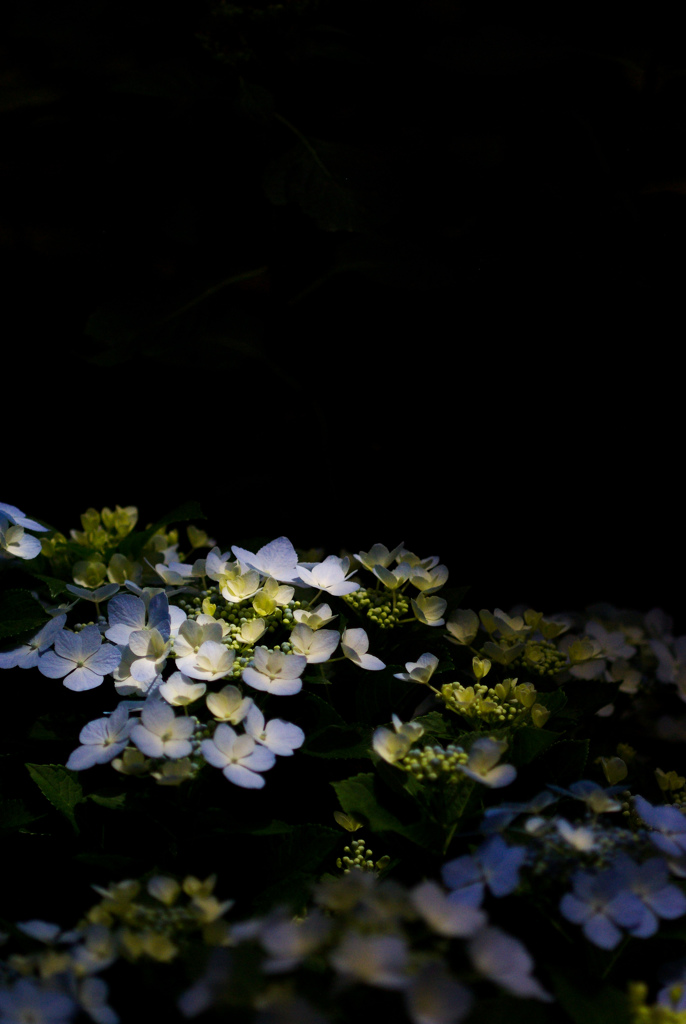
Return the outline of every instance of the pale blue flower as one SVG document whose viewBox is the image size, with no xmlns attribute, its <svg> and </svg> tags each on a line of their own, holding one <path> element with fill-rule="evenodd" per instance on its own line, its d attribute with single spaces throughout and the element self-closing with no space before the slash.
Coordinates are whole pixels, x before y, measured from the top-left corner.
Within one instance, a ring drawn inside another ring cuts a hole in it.
<svg viewBox="0 0 686 1024">
<path fill-rule="evenodd" d="M 55 989 L 41 984 L 31 978 L 23 977 L 0 991 L 0 1020 L 9 1024 L 21 1024 L 21 1022 L 34 1021 L 40 1024 L 65 1024 L 72 1019 L 77 1010 L 77 1005 L 68 995 Z"/>
<path fill-rule="evenodd" d="M 487 926 L 479 931 L 468 943 L 467 950 L 474 967 L 483 975 L 514 995 L 524 998 L 528 997 L 550 1002 L 553 998 L 532 975 L 534 961 L 524 946 L 515 938 L 492 926 Z"/>
<path fill-rule="evenodd" d="M 639 794 L 634 799 L 634 806 L 641 818 L 653 831 L 649 832 L 648 838 L 659 849 L 670 856 L 677 858 L 682 857 L 686 854 L 686 815 L 682 814 L 676 807 L 669 805 L 658 807 L 653 806 Z"/>
<path fill-rule="evenodd" d="M 81 745 L 72 752 L 66 764 L 66 768 L 78 771 L 84 770 L 98 764 L 108 763 L 120 754 L 127 745 L 130 732 L 134 722 L 129 720 L 127 707 L 120 704 L 112 715 L 89 722 L 80 732 L 79 737 Z"/>
<path fill-rule="evenodd" d="M 147 608 L 143 598 L 125 594 L 113 598 L 108 605 L 109 628 L 104 632 L 107 639 L 118 645 L 127 646 L 132 633 L 136 631 L 157 629 L 165 641 L 169 639 L 171 632 L 171 621 L 168 600 L 165 593 L 161 592 L 150 598 Z"/>
<path fill-rule="evenodd" d="M 42 674 L 49 678 L 63 678 L 63 685 L 71 690 L 80 691 L 89 690 L 102 684 L 105 675 L 115 671 L 121 659 L 121 651 L 111 644 L 103 644 L 99 628 L 95 625 L 89 625 L 76 634 L 64 629 L 57 633 L 54 642 L 54 650 L 50 650 L 41 656 L 37 667 Z"/>
<path fill-rule="evenodd" d="M 53 645 L 55 637 L 64 627 L 67 618 L 66 614 L 60 614 L 49 621 L 26 643 L 12 650 L 0 653 L 0 668 L 12 668 L 17 667 L 25 669 L 36 667 L 42 655 Z"/>
<path fill-rule="evenodd" d="M 619 926 L 631 928 L 638 925 L 642 917 L 643 909 L 637 897 L 623 888 L 621 874 L 611 869 L 596 875 L 581 871 L 576 872 L 572 879 L 574 892 L 563 895 L 559 905 L 560 911 L 570 922 L 581 925 L 585 936 L 589 941 L 603 949 L 614 949 L 622 939 L 622 933 Z"/>
<path fill-rule="evenodd" d="M 628 891 L 641 902 L 640 918 L 637 923 L 629 928 L 629 934 L 635 937 L 647 938 L 656 933 L 659 926 L 659 918 L 671 920 L 680 917 L 686 913 L 686 896 L 677 886 L 670 884 L 667 863 L 660 857 L 651 858 L 640 865 L 634 862 L 627 854 L 619 852 L 612 865 L 619 873 L 622 880 L 623 888 L 614 900 L 622 900 Z"/>
<path fill-rule="evenodd" d="M 519 885 L 519 871 L 527 856 L 526 849 L 518 846 L 508 846 L 500 835 L 494 835 L 473 854 L 463 855 L 443 865 L 441 875 L 446 886 L 453 891 L 448 896 L 452 901 L 479 908 L 483 900 L 486 885 L 494 896 L 501 897 L 512 893 Z"/>
<path fill-rule="evenodd" d="M 27 517 L 15 506 L 5 503 L 0 502 L 0 516 L 4 516 L 12 523 L 23 528 L 39 532 L 45 532 L 51 529 Z"/>
<path fill-rule="evenodd" d="M 487 835 L 502 831 L 506 828 L 521 814 L 536 814 L 559 799 L 553 794 L 545 790 L 526 802 L 506 802 L 485 809 L 479 831 Z"/>
</svg>

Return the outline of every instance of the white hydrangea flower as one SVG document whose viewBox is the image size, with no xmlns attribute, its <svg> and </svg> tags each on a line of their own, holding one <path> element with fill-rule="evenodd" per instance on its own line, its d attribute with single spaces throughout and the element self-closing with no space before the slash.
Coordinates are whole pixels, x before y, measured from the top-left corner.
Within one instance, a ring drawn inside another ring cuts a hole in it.
<svg viewBox="0 0 686 1024">
<path fill-rule="evenodd" d="M 149 688 L 158 675 L 163 672 L 172 644 L 171 638 L 166 639 L 158 629 L 154 628 L 131 632 L 129 637 L 128 648 L 134 656 L 130 666 L 130 675 L 139 683 Z"/>
<path fill-rule="evenodd" d="M 130 594 L 122 594 L 110 600 L 107 608 L 109 625 L 105 633 L 107 639 L 118 645 L 128 646 L 131 635 L 136 632 L 156 629 L 166 642 L 171 633 L 171 620 L 168 600 L 163 591 L 151 597 L 147 605 L 144 599 Z"/>
<path fill-rule="evenodd" d="M 196 661 L 196 656 L 203 643 L 208 640 L 220 643 L 224 634 L 220 622 L 212 618 L 208 621 L 201 622 L 191 619 L 186 619 L 180 628 L 174 643 L 174 651 L 177 669 L 184 672 L 187 665 L 194 665 Z"/>
<path fill-rule="evenodd" d="M 211 640 L 205 640 L 194 655 L 192 661 L 190 657 L 184 659 L 184 674 L 194 679 L 199 679 L 207 682 L 211 682 L 222 678 L 229 674 L 232 670 L 236 654 L 235 650 L 228 648 L 221 643 Z"/>
<path fill-rule="evenodd" d="M 487 926 L 469 940 L 467 948 L 473 966 L 484 976 L 514 995 L 525 998 L 529 997 L 548 1002 L 553 1001 L 553 996 L 545 991 L 538 981 L 531 974 L 534 966 L 533 959 L 523 945 L 515 938 L 492 926 Z"/>
<path fill-rule="evenodd" d="M 243 680 L 249 685 L 256 689 L 279 695 L 292 695 L 299 692 L 303 686 L 301 676 L 307 664 L 307 659 L 302 655 L 287 655 L 279 651 L 271 652 L 259 646 L 254 652 L 254 664 L 244 669 L 242 675 Z"/>
<path fill-rule="evenodd" d="M 35 558 L 41 551 L 41 541 L 37 538 L 25 533 L 24 527 L 15 523 L 7 516 L 0 513 L 0 553 L 7 552 L 6 557 L 13 557 L 27 560 Z"/>
<path fill-rule="evenodd" d="M 0 1015 L 7 1024 L 35 1024 L 69 1024 L 77 1010 L 77 1006 L 70 996 L 56 989 L 26 977 L 22 977 L 0 990 Z"/>
<path fill-rule="evenodd" d="M 324 603 L 317 606 L 314 610 L 302 609 L 295 609 L 293 613 L 296 623 L 306 625 L 312 629 L 316 630 L 332 621 L 339 616 L 332 614 L 332 610 L 328 604 Z"/>
<path fill-rule="evenodd" d="M 253 703 L 247 713 L 244 723 L 245 732 L 276 755 L 291 756 L 295 749 L 301 747 L 306 737 L 302 729 L 296 725 L 280 719 L 273 719 L 266 723 L 262 711 Z"/>
<path fill-rule="evenodd" d="M 300 584 L 298 561 L 298 556 L 292 544 L 286 537 L 282 536 L 260 548 L 256 554 L 234 545 L 231 549 L 236 559 L 266 577 L 271 577 L 280 582 Z"/>
<path fill-rule="evenodd" d="M 496 766 L 502 754 L 508 745 L 506 740 L 497 740 L 491 737 L 482 737 L 473 742 L 469 752 L 467 765 L 456 765 L 456 769 L 476 781 L 491 788 L 500 788 L 510 784 L 515 778 L 517 773 L 516 768 L 510 764 Z"/>
<path fill-rule="evenodd" d="M 293 586 L 280 585 L 277 580 L 268 577 L 264 582 L 260 592 L 255 597 L 253 601 L 253 607 L 258 615 L 265 616 L 270 614 L 277 607 L 284 607 L 292 600 L 295 592 Z"/>
<path fill-rule="evenodd" d="M 344 655 L 360 667 L 372 671 L 376 671 L 386 668 L 385 664 L 378 658 L 367 653 L 369 644 L 369 637 L 363 628 L 351 628 L 344 630 L 341 640 L 341 647 Z"/>
<path fill-rule="evenodd" d="M 260 589 L 260 572 L 245 566 L 239 561 L 232 562 L 228 561 L 228 553 L 221 554 L 218 548 L 214 548 L 209 554 L 206 560 L 206 573 L 208 577 L 218 582 L 222 597 L 231 603 L 237 603 L 255 595 Z"/>
<path fill-rule="evenodd" d="M 411 600 L 412 607 L 416 618 L 425 625 L 436 627 L 444 625 L 445 621 L 443 616 L 447 607 L 447 602 L 445 599 L 420 593 L 419 598 Z"/>
<path fill-rule="evenodd" d="M 328 661 L 337 647 L 340 640 L 340 632 L 333 630 L 321 629 L 315 630 L 301 622 L 292 629 L 289 639 L 295 653 L 304 656 L 309 664 L 323 663 Z"/>
<path fill-rule="evenodd" d="M 7 669 L 17 667 L 24 669 L 37 667 L 41 656 L 53 645 L 56 635 L 64 628 L 67 617 L 64 613 L 56 616 L 44 625 L 30 640 L 16 648 L 5 652 L 0 652 L 0 668 Z"/>
<path fill-rule="evenodd" d="M 244 788 L 262 788 L 266 783 L 260 773 L 269 769 L 274 765 L 276 758 L 275 754 L 265 746 L 256 744 L 252 736 L 245 734 L 239 736 L 229 725 L 222 723 L 216 728 L 212 739 L 203 740 L 201 746 L 203 756 L 207 763 L 220 769 L 228 780 Z"/>
<path fill-rule="evenodd" d="M 350 578 L 358 570 L 348 573 L 350 561 L 348 557 L 342 558 L 330 554 L 323 562 L 316 564 L 310 569 L 301 564 L 297 567 L 302 582 L 316 590 L 321 591 L 332 596 L 342 596 L 353 592 L 359 589 L 360 584 L 354 581 L 349 583 Z"/>
<path fill-rule="evenodd" d="M 154 699 L 147 702 L 141 711 L 141 722 L 133 725 L 129 737 L 142 753 L 149 757 L 157 758 L 164 757 L 175 759 L 186 757 L 192 753 L 192 745 L 190 740 L 195 728 L 195 722 L 191 717 L 177 716 L 169 705 L 160 700 Z"/>
<path fill-rule="evenodd" d="M 428 684 L 439 663 L 439 659 L 431 653 L 426 653 L 421 655 L 416 663 L 405 663 L 406 673 L 395 673 L 393 677 L 403 681 L 424 684 Z"/>
<path fill-rule="evenodd" d="M 472 936 L 487 923 L 487 915 L 476 906 L 465 902 L 457 902 L 446 895 L 437 883 L 431 880 L 427 880 L 413 887 L 410 893 L 411 900 L 418 913 L 435 932 L 443 936 L 464 938 Z"/>
<path fill-rule="evenodd" d="M 420 591 L 426 596 L 434 594 L 444 586 L 447 581 L 449 574 L 448 568 L 444 565 L 438 565 L 431 569 L 428 569 L 417 566 L 411 568 L 409 576 L 410 582 L 416 589 Z"/>
<path fill-rule="evenodd" d="M 446 629 L 451 635 L 446 638 L 454 643 L 462 645 L 470 645 L 476 636 L 480 623 L 479 617 L 473 610 L 465 609 L 458 609 L 446 623 Z"/>
<path fill-rule="evenodd" d="M 467 1017 L 475 1001 L 471 991 L 450 975 L 441 961 L 428 961 L 412 977 L 409 985 L 405 992 L 406 1010 L 413 1024 L 457 1024 Z"/>
<path fill-rule="evenodd" d="M 243 697 L 239 689 L 232 684 L 228 684 L 218 692 L 208 694 L 205 699 L 208 708 L 215 719 L 236 725 L 243 720 L 253 705 L 253 700 L 249 697 Z"/>
<path fill-rule="evenodd" d="M 266 631 L 267 625 L 264 619 L 259 617 L 242 622 L 239 636 L 242 642 L 248 645 L 252 645 L 256 644 Z"/>
<path fill-rule="evenodd" d="M 176 671 L 163 683 L 157 689 L 157 693 L 169 704 L 173 706 L 187 706 L 199 699 L 204 695 L 207 689 L 206 683 L 196 683 L 180 671 Z"/>
<path fill-rule="evenodd" d="M 381 566 L 386 569 L 390 564 L 398 555 L 403 548 L 403 542 L 391 551 L 382 544 L 374 544 L 369 552 L 359 552 L 354 557 L 369 571 L 373 572 L 375 567 Z"/>
<path fill-rule="evenodd" d="M 80 731 L 79 740 L 82 745 L 74 750 L 66 763 L 66 768 L 78 771 L 84 770 L 98 764 L 108 763 L 120 754 L 127 745 L 131 728 L 134 723 L 129 720 L 127 708 L 120 705 L 111 715 L 90 722 Z"/>
<path fill-rule="evenodd" d="M 372 570 L 374 574 L 384 585 L 388 590 L 395 590 L 402 586 L 408 579 L 411 571 L 410 566 L 405 563 L 401 563 L 394 569 L 390 569 L 380 565 L 376 565 Z"/>
<path fill-rule="evenodd" d="M 119 648 L 109 644 L 103 644 L 98 625 L 89 625 L 76 634 L 64 629 L 57 633 L 54 640 L 54 650 L 49 650 L 39 658 L 38 669 L 47 678 L 62 678 L 64 686 L 75 691 L 85 691 L 101 685 L 105 675 L 114 671 L 118 666 L 121 656 Z"/>
<path fill-rule="evenodd" d="M 263 922 L 259 932 L 259 941 L 269 956 L 262 966 L 262 970 L 269 974 L 292 970 L 306 957 L 321 946 L 332 930 L 332 922 L 316 908 L 301 920 L 295 920 L 289 915 L 278 911 Z"/>
<path fill-rule="evenodd" d="M 336 971 L 352 981 L 389 989 L 403 989 L 410 981 L 406 973 L 409 957 L 405 939 L 397 935 L 362 934 L 353 930 L 346 932 L 337 948 L 328 957 Z"/>
<path fill-rule="evenodd" d="M 392 714 L 393 732 L 382 726 L 376 729 L 372 738 L 373 749 L 387 762 L 392 764 L 403 758 L 409 751 L 412 746 L 424 733 L 424 727 L 417 722 L 402 723 L 396 714 Z"/>
</svg>

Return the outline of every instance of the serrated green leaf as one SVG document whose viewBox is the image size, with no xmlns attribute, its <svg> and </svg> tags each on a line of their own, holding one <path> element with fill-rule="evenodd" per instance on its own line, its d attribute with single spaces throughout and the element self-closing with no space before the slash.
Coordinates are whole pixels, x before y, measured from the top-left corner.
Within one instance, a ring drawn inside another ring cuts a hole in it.
<svg viewBox="0 0 686 1024">
<path fill-rule="evenodd" d="M 445 717 L 438 711 L 432 711 L 413 720 L 419 723 L 423 726 L 425 735 L 443 739 L 451 738 L 452 734 L 448 727 Z"/>
<path fill-rule="evenodd" d="M 523 726 L 515 731 L 511 741 L 510 750 L 508 754 L 508 761 L 516 766 L 528 764 L 559 740 L 562 734 L 530 726 Z"/>
<path fill-rule="evenodd" d="M 77 780 L 77 774 L 61 765 L 43 765 L 26 763 L 26 767 L 32 778 L 43 794 L 55 808 L 67 817 L 76 832 L 80 831 L 74 816 L 74 809 L 77 804 L 83 801 L 83 792 L 81 784 Z"/>
<path fill-rule="evenodd" d="M 56 578 L 37 573 L 33 573 L 34 577 L 44 583 L 48 586 L 51 598 L 55 598 L 63 594 L 69 594 L 67 587 L 67 582 Z"/>
</svg>

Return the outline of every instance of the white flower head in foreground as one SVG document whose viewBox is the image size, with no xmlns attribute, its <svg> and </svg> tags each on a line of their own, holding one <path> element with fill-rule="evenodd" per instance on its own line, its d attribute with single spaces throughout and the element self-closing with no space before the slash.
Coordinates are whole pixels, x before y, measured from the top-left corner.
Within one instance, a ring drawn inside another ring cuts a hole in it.
<svg viewBox="0 0 686 1024">
<path fill-rule="evenodd" d="M 285 607 L 293 598 L 295 592 L 293 587 L 281 584 L 271 577 L 265 580 L 260 591 L 253 600 L 253 607 L 259 616 L 266 616 L 271 614 L 276 607 Z"/>
<path fill-rule="evenodd" d="M 329 605 L 324 603 L 317 606 L 314 610 L 302 609 L 295 609 L 293 614 L 296 623 L 306 625 L 312 629 L 316 630 L 332 621 L 339 616 L 333 615 Z"/>
<path fill-rule="evenodd" d="M 276 755 L 289 756 L 302 745 L 305 739 L 305 735 L 302 729 L 296 725 L 280 719 L 272 719 L 265 724 L 264 714 L 254 703 L 248 711 L 244 724 L 245 731 L 258 743 L 262 744 Z"/>
<path fill-rule="evenodd" d="M 314 664 L 327 662 L 337 647 L 340 640 L 340 633 L 335 630 L 320 629 L 316 630 L 302 623 L 292 629 L 289 639 L 295 653 L 304 656 L 309 664 Z"/>
<path fill-rule="evenodd" d="M 222 722 L 215 730 L 213 737 L 202 741 L 202 754 L 207 763 L 220 769 L 228 780 L 243 788 L 262 788 L 266 783 L 260 773 L 270 769 L 275 763 L 276 755 L 264 745 L 257 744 L 251 735 L 239 735 L 228 725 Z"/>
<path fill-rule="evenodd" d="M 482 737 L 473 742 L 469 752 L 467 765 L 457 765 L 456 769 L 471 778 L 490 788 L 500 788 L 510 784 L 515 778 L 517 773 L 516 768 L 510 764 L 496 766 L 498 761 L 508 745 L 506 740 L 498 740 L 491 737 Z"/>
<path fill-rule="evenodd" d="M 373 545 L 369 552 L 359 552 L 354 557 L 367 569 L 373 572 L 374 568 L 380 566 L 386 569 L 403 549 L 403 542 L 391 551 L 382 544 L 377 544 Z"/>
<path fill-rule="evenodd" d="M 392 718 L 394 732 L 382 726 L 377 728 L 373 735 L 372 742 L 373 748 L 378 755 L 388 763 L 392 764 L 403 758 L 409 751 L 412 746 L 424 733 L 424 727 L 418 722 L 402 723 L 398 716 L 393 713 Z"/>
<path fill-rule="evenodd" d="M 71 997 L 51 987 L 43 987 L 33 979 L 22 977 L 6 988 L 0 991 L 0 1019 L 8 1024 L 34 1024 L 69 1024 L 78 1008 Z"/>
<path fill-rule="evenodd" d="M 203 616 L 204 622 L 199 622 L 193 619 L 186 619 L 179 629 L 179 633 L 174 642 L 174 653 L 176 657 L 176 668 L 184 672 L 187 666 L 195 665 L 196 656 L 203 643 L 208 640 L 220 643 L 223 636 L 222 624 L 216 620 Z"/>
<path fill-rule="evenodd" d="M 444 565 L 438 565 L 431 569 L 422 568 L 421 566 L 412 567 L 410 573 L 410 583 L 418 590 L 422 592 L 425 596 L 429 596 L 435 593 L 443 587 L 447 581 L 449 574 L 448 568 Z"/>
<path fill-rule="evenodd" d="M 165 666 L 172 644 L 171 638 L 166 639 L 157 628 L 131 632 L 128 647 L 134 657 L 130 666 L 130 676 L 140 684 L 149 688 L 157 676 L 161 674 Z"/>
<path fill-rule="evenodd" d="M 332 930 L 332 921 L 316 908 L 301 920 L 293 920 L 292 916 L 283 911 L 278 911 L 266 919 L 259 930 L 259 941 L 270 957 L 262 964 L 262 970 L 269 974 L 292 970 L 307 956 L 321 946 Z"/>
<path fill-rule="evenodd" d="M 439 659 L 434 655 L 429 653 L 425 653 L 420 656 L 417 663 L 405 663 L 406 672 L 393 674 L 395 678 L 408 682 L 413 682 L 421 684 L 428 684 L 439 663 Z"/>
<path fill-rule="evenodd" d="M 338 947 L 330 954 L 329 959 L 333 967 L 345 978 L 353 982 L 361 982 L 374 986 L 391 989 L 404 988 L 410 980 L 405 972 L 408 964 L 408 949 L 404 939 L 396 935 L 364 935 L 354 931 L 347 931 Z"/>
<path fill-rule="evenodd" d="M 205 640 L 194 655 L 192 661 L 190 657 L 184 659 L 183 673 L 191 678 L 211 682 L 223 678 L 231 672 L 235 658 L 235 650 L 225 647 L 222 643 L 212 640 Z"/>
<path fill-rule="evenodd" d="M 350 582 L 350 577 L 358 570 L 348 573 L 350 562 L 348 557 L 340 558 L 334 555 L 329 555 L 323 562 L 316 564 L 309 569 L 299 564 L 298 569 L 302 582 L 318 591 L 322 591 L 332 596 L 342 596 L 353 592 L 360 588 L 360 584 L 354 581 Z"/>
<path fill-rule="evenodd" d="M 369 644 L 369 639 L 366 632 L 363 628 L 353 628 L 344 630 L 341 640 L 341 647 L 344 655 L 360 667 L 372 671 L 376 671 L 386 668 L 385 664 L 378 658 L 367 653 Z"/>
<path fill-rule="evenodd" d="M 266 577 L 271 577 L 280 582 L 300 584 L 299 569 L 297 564 L 298 556 L 292 544 L 286 537 L 282 536 L 260 548 L 258 552 L 254 553 L 234 545 L 231 549 L 235 557 L 242 563 Z"/>
<path fill-rule="evenodd" d="M 192 751 L 191 737 L 195 728 L 195 721 L 190 717 L 177 717 L 169 705 L 157 698 L 147 701 L 141 712 L 141 722 L 132 726 L 130 736 L 133 742 L 144 755 L 155 758 L 165 757 L 176 759 L 189 756 Z"/>
<path fill-rule="evenodd" d="M 196 683 L 180 671 L 176 671 L 163 683 L 157 688 L 157 692 L 171 706 L 186 706 L 201 698 L 205 694 L 207 687 L 206 683 Z"/>
<path fill-rule="evenodd" d="M 468 645 L 472 643 L 478 631 L 480 623 L 479 617 L 473 610 L 465 609 L 458 609 L 446 623 L 446 630 L 451 634 L 447 639 L 454 643 L 462 645 Z"/>
<path fill-rule="evenodd" d="M 292 695 L 299 692 L 303 686 L 301 676 L 307 664 L 307 659 L 302 655 L 287 655 L 279 651 L 270 652 L 261 646 L 254 650 L 254 665 L 244 669 L 242 675 L 243 680 L 249 685 L 256 689 L 279 695 Z"/>
<path fill-rule="evenodd" d="M 472 936 L 487 923 L 487 915 L 476 906 L 465 902 L 456 902 L 446 895 L 437 883 L 431 880 L 427 880 L 414 887 L 410 894 L 414 907 L 434 932 L 442 936 L 463 938 Z"/>
<path fill-rule="evenodd" d="M 523 945 L 515 938 L 492 926 L 488 926 L 477 933 L 468 943 L 468 953 L 476 970 L 515 996 L 535 998 L 544 1001 L 550 1002 L 554 999 L 531 974 L 534 966 L 533 959 Z"/>
<path fill-rule="evenodd" d="M 88 723 L 80 732 L 79 739 L 82 745 L 74 750 L 65 765 L 69 769 L 80 771 L 98 764 L 103 764 L 111 761 L 120 754 L 127 745 L 130 731 L 133 723 L 128 716 L 128 708 L 120 706 L 108 717 L 104 717 Z"/>
<path fill-rule="evenodd" d="M 228 684 L 216 693 L 211 693 L 206 696 L 206 704 L 214 718 L 219 721 L 228 722 L 235 725 L 243 720 L 253 705 L 253 700 L 249 697 L 243 697 L 239 689 L 232 684 Z"/>
<path fill-rule="evenodd" d="M 12 650 L 0 653 L 0 668 L 10 668 L 19 667 L 25 669 L 37 667 L 41 656 L 53 645 L 56 635 L 64 628 L 66 621 L 65 613 L 56 616 L 48 622 L 26 643 Z"/>
<path fill-rule="evenodd" d="M 434 595 L 429 596 L 423 593 L 416 599 L 411 600 L 412 607 L 416 618 L 425 625 L 436 627 L 444 625 L 445 620 L 443 616 L 447 607 L 447 601 Z"/>
<path fill-rule="evenodd" d="M 119 664 L 121 656 L 120 649 L 110 644 L 103 644 L 99 628 L 95 625 L 89 625 L 76 634 L 64 629 L 56 634 L 54 642 L 54 650 L 49 650 L 39 658 L 38 669 L 47 678 L 62 678 L 64 686 L 75 691 L 89 690 L 102 684 L 105 675 L 114 671 Z"/>
<path fill-rule="evenodd" d="M 8 556 L 29 560 L 35 558 L 41 551 L 41 543 L 39 539 L 25 532 L 24 527 L 14 524 L 7 516 L 0 513 L 0 552 L 6 551 Z"/>
<path fill-rule="evenodd" d="M 405 991 L 406 1006 L 408 1014 L 413 1024 L 458 1024 L 469 1014 L 474 1002 L 472 992 L 450 975 L 441 961 L 427 961 L 412 978 L 409 986 Z"/>
</svg>

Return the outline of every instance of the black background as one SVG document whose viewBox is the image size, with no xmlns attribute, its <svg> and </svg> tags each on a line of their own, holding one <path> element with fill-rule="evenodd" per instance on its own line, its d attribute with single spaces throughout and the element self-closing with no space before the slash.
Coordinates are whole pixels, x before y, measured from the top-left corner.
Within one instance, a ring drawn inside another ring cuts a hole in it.
<svg viewBox="0 0 686 1024">
<path fill-rule="evenodd" d="M 68 531 L 88 505 L 137 504 L 144 525 L 191 497 L 199 501 L 221 546 L 286 534 L 299 546 L 355 551 L 379 541 L 442 557 L 455 585 L 470 584 L 469 606 L 507 607 L 520 599 L 548 612 L 601 600 L 645 610 L 660 604 L 686 630 L 683 593 L 683 325 L 686 55 L 676 19 L 665 5 L 645 4 L 630 17 L 621 4 L 534 7 L 432 0 L 412 6 L 382 3 L 248 4 L 232 19 L 220 3 L 91 3 L 14 3 L 6 7 L 0 113 L 5 327 L 3 334 L 3 499 Z M 328 172 L 314 163 L 304 137 Z"/>
</svg>

